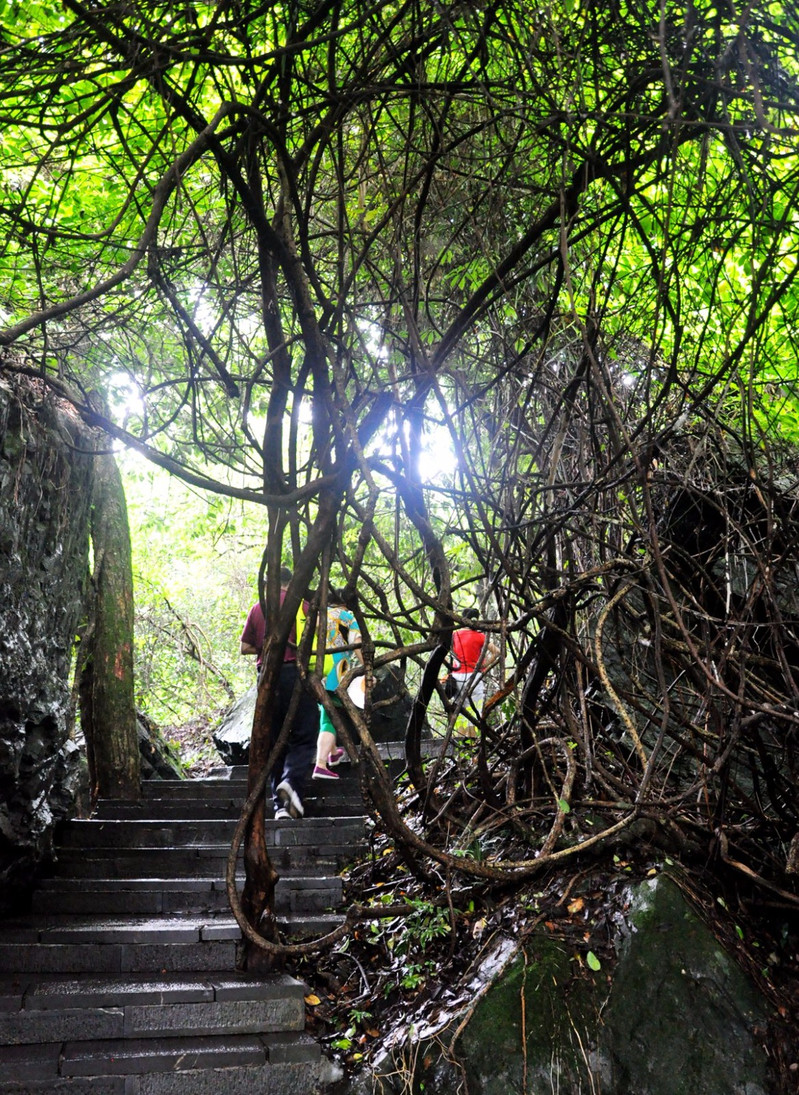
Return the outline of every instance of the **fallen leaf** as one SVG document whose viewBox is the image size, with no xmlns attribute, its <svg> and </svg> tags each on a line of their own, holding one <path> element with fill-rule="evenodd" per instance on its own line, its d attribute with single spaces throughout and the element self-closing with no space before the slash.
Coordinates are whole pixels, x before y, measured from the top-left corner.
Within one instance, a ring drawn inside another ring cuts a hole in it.
<svg viewBox="0 0 799 1095">
<path fill-rule="evenodd" d="M 567 907 L 570 914 L 573 915 L 581 911 L 584 907 L 584 898 L 578 897 L 571 902 Z"/>
<path fill-rule="evenodd" d="M 320 998 L 314 994 L 310 994 L 304 997 L 305 1003 L 311 1006 L 315 1006 L 320 1004 L 321 1002 Z"/>
</svg>

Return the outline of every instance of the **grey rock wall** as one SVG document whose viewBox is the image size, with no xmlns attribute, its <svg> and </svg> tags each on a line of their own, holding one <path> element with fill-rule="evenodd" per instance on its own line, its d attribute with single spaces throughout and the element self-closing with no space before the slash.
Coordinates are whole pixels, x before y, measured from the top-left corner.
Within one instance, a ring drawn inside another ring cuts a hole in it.
<svg viewBox="0 0 799 1095">
<path fill-rule="evenodd" d="M 80 771 L 80 751 L 69 736 L 70 667 L 76 630 L 82 617 L 88 562 L 92 435 L 66 403 L 55 398 L 41 383 L 0 372 L 0 913 L 17 906 L 38 864 L 50 854 L 55 820 L 72 812 Z"/>
</svg>

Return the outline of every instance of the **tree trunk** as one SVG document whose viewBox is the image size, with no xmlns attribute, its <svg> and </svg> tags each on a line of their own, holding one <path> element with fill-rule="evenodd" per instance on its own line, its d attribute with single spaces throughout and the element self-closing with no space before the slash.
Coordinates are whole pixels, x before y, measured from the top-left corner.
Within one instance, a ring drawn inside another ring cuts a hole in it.
<svg viewBox="0 0 799 1095">
<path fill-rule="evenodd" d="M 140 794 L 140 762 L 135 709 L 133 665 L 133 597 L 130 535 L 122 481 L 113 454 L 101 454 L 96 457 L 92 502 L 91 531 L 94 555 L 88 643 L 81 675 L 80 692 L 81 723 L 86 739 L 89 767 L 94 797 L 116 797 L 136 801 Z"/>
</svg>

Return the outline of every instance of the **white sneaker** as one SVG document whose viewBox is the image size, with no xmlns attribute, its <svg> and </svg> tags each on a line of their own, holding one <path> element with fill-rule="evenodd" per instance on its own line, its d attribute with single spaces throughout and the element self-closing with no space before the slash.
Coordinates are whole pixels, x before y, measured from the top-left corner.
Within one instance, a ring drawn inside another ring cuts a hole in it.
<svg viewBox="0 0 799 1095">
<path fill-rule="evenodd" d="M 283 780 L 276 788 L 275 791 L 283 806 L 288 812 L 291 818 L 296 819 L 304 816 L 304 809 L 300 798 L 287 780 Z"/>
<path fill-rule="evenodd" d="M 283 807 L 278 807 L 274 813 L 274 820 L 290 820 L 291 816 L 288 810 Z"/>
</svg>

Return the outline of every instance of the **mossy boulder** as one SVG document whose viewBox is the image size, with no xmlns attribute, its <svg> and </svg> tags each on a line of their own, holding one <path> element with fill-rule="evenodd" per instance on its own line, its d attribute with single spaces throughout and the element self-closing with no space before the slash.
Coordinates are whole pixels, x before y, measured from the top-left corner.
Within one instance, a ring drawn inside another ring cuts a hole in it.
<svg viewBox="0 0 799 1095">
<path fill-rule="evenodd" d="M 766 1008 L 747 976 L 719 943 L 670 878 L 662 876 L 643 883 L 633 891 L 628 917 L 631 932 L 618 940 L 619 955 L 598 1041 L 604 1074 L 602 1090 L 610 1093 L 637 1092 L 646 1095 L 765 1095 L 768 1089 L 765 1058 L 753 1035 L 756 1025 L 765 1018 Z"/>
<path fill-rule="evenodd" d="M 765 1055 L 756 1038 L 756 1026 L 766 1018 L 768 1008 L 750 981 L 685 899 L 678 885 L 665 874 L 630 888 L 623 916 L 613 918 L 619 925 L 615 963 L 605 959 L 600 969 L 592 970 L 574 946 L 555 939 L 544 929 L 528 938 L 471 1011 L 459 1012 L 417 1044 L 412 1030 L 368 1081 L 368 1091 L 454 1095 L 467 1089 L 470 1095 L 545 1095 L 590 1092 L 594 1095 L 766 1095 L 770 1091 Z M 351 1088 L 353 1093 L 365 1090 L 363 1078 Z"/>
</svg>

